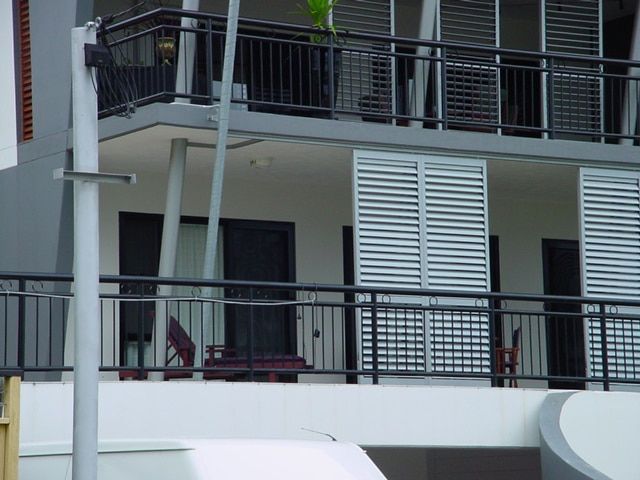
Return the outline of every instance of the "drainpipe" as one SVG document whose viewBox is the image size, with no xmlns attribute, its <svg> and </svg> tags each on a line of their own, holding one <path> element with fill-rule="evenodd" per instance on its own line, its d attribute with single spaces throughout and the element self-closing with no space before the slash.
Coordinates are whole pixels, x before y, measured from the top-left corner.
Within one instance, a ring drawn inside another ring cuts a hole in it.
<svg viewBox="0 0 640 480">
<path fill-rule="evenodd" d="M 424 117 L 424 110 L 426 99 L 426 95 L 427 82 L 429 78 L 430 61 L 416 59 L 414 66 L 414 72 L 413 87 L 410 100 L 410 115 L 420 117 Z M 423 0 L 421 12 L 419 32 L 419 39 L 432 40 L 434 36 L 437 7 L 437 1 L 431 0 Z M 431 48 L 423 46 L 418 46 L 417 51 L 417 56 L 425 56 L 429 55 Z M 409 126 L 416 127 L 422 127 L 424 122 L 412 119 Z"/>
<path fill-rule="evenodd" d="M 158 277 L 174 277 L 175 269 L 181 210 L 181 206 L 187 151 L 187 138 L 171 139 L 171 152 L 168 175 L 165 211 L 164 215 Z M 163 367 L 166 363 L 167 351 L 167 302 L 159 300 L 156 304 L 152 346 L 154 345 L 156 364 Z M 157 295 L 172 295 L 172 285 L 159 285 L 157 289 Z M 159 372 L 150 372 L 149 379 L 156 381 L 163 381 L 165 372 Z"/>
<path fill-rule="evenodd" d="M 640 99 L 638 94 L 640 80 L 635 81 L 628 79 L 625 88 L 625 93 L 623 107 L 620 120 L 621 134 L 630 135 L 637 133 L 638 102 Z M 635 61 L 640 60 L 640 1 L 636 8 L 629 58 Z M 636 67 L 629 67 L 628 76 L 640 77 L 640 68 Z M 619 144 L 626 145 L 633 145 L 634 140 L 629 138 L 621 138 Z"/>
<path fill-rule="evenodd" d="M 220 214 L 228 129 L 236 44 L 237 30 L 240 0 L 229 0 L 226 40 L 224 58 L 218 121 L 218 136 L 216 146 L 216 155 L 212 178 L 209 214 L 205 250 L 203 270 L 203 279 L 214 279 L 217 246 L 218 228 Z M 200 365 L 202 361 L 202 339 L 200 339 L 200 348 L 196 349 L 195 365 Z M 203 322 L 212 317 L 212 307 L 210 303 L 205 305 Z M 212 289 L 206 289 L 204 296 L 208 297 L 212 295 Z M 194 375 L 194 378 L 201 378 L 202 374 Z"/>
<path fill-rule="evenodd" d="M 178 93 L 190 94 L 192 91 L 195 51 L 196 42 L 194 33 L 190 33 L 182 32 L 180 37 L 177 66 L 176 91 Z M 182 9 L 184 10 L 199 11 L 199 0 L 183 0 Z M 181 21 L 181 28 L 192 28 L 195 19 L 183 17 Z M 178 97 L 175 102 L 182 103 L 190 103 L 190 99 Z"/>
</svg>

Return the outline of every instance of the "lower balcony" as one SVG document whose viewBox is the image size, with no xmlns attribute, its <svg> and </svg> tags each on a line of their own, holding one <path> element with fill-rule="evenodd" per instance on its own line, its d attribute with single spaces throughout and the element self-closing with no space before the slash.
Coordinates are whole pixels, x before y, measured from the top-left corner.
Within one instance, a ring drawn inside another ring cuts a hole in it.
<svg viewBox="0 0 640 480">
<path fill-rule="evenodd" d="M 101 277 L 101 311 L 88 321 L 101 322 L 101 370 L 104 379 L 120 380 L 173 379 L 341 383 L 449 384 L 603 390 L 636 388 L 640 381 L 635 370 L 638 353 L 630 339 L 640 327 L 640 315 L 621 313 L 640 306 L 638 302 L 612 302 L 593 298 L 352 287 L 347 286 L 269 282 L 211 281 L 125 276 Z M 36 274 L 24 275 L 1 273 L 3 292 L 0 298 L 0 326 L 4 333 L 0 351 L 2 369 L 23 371 L 31 379 L 64 379 L 71 376 L 73 328 L 72 294 L 64 293 L 72 284 L 72 276 Z M 608 345 L 624 346 L 607 352 Z"/>
</svg>

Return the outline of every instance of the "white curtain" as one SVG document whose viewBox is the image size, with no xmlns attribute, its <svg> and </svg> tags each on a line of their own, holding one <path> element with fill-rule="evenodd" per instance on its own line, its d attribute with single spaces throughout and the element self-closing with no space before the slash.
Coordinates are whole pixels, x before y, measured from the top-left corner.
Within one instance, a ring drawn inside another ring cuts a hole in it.
<svg viewBox="0 0 640 480">
<path fill-rule="evenodd" d="M 184 302 L 172 302 L 170 310 L 172 316 L 178 320 L 183 327 L 190 335 L 193 341 L 201 346 L 224 344 L 224 312 L 222 304 L 215 304 L 213 309 L 203 308 L 202 302 Z M 207 229 L 207 224 L 196 224 L 182 223 L 180 227 L 178 240 L 175 276 L 186 278 L 200 278 L 202 273 Z M 218 235 L 215 278 L 224 278 L 223 263 L 222 227 L 221 225 Z M 188 286 L 180 286 L 174 288 L 174 295 L 190 297 L 205 289 L 194 289 Z M 213 295 L 218 298 L 223 294 L 222 289 L 214 289 Z M 202 338 L 202 343 L 198 340 Z"/>
</svg>

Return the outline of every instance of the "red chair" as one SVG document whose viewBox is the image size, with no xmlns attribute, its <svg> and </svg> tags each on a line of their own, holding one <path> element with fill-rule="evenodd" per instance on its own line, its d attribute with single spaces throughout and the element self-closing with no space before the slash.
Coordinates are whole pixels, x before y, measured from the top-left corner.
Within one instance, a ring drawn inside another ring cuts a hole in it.
<svg viewBox="0 0 640 480">
<path fill-rule="evenodd" d="M 167 365 L 170 365 L 172 361 L 178 357 L 178 366 L 188 368 L 193 368 L 196 349 L 196 346 L 187 333 L 175 318 L 171 316 L 169 322 L 167 334 L 167 353 L 172 353 L 167 359 Z M 192 372 L 173 371 L 169 370 L 164 373 L 164 379 L 189 378 L 192 376 Z M 139 374 L 139 370 L 124 370 L 119 372 L 119 379 L 136 378 Z M 155 320 L 155 312 L 151 311 L 149 315 Z M 144 371 L 144 378 L 146 379 L 148 375 L 148 371 Z"/>
<path fill-rule="evenodd" d="M 496 348 L 496 373 L 503 374 L 507 373 L 514 376 L 517 372 L 517 367 L 519 363 L 520 342 L 521 334 L 521 327 L 519 327 L 513 332 L 512 347 L 502 347 Z M 517 378 L 509 378 L 509 386 L 517 388 L 518 386 Z"/>
</svg>

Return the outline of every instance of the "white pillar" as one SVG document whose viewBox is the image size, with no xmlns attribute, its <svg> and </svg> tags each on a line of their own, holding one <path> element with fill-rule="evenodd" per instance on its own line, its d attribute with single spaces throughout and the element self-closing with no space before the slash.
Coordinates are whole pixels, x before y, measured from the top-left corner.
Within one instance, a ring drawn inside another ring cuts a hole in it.
<svg viewBox="0 0 640 480">
<path fill-rule="evenodd" d="M 75 275 L 74 316 L 74 381 L 73 450 L 72 471 L 74 480 L 97 480 L 98 388 L 100 357 L 99 249 L 98 219 L 99 211 L 99 187 L 97 183 L 88 181 L 75 181 L 74 186 L 74 267 Z M 96 42 L 95 26 L 90 26 L 72 29 L 71 38 L 72 95 L 73 103 L 73 155 L 74 171 L 98 172 L 98 163 L 97 97 L 92 78 L 93 69 L 85 66 L 84 44 Z"/>
<path fill-rule="evenodd" d="M 216 147 L 216 156 L 212 178 L 211 193 L 203 271 L 203 279 L 214 279 L 217 246 L 218 228 L 220 214 L 228 129 L 230 105 L 231 97 L 239 10 L 240 0 L 229 0 L 226 40 L 224 58 L 218 122 L 218 135 Z M 199 365 L 202 360 L 202 353 L 203 347 L 202 342 L 196 350 L 195 365 Z M 212 307 L 210 303 L 205 305 L 203 321 L 208 321 L 211 316 Z M 211 296 L 213 289 L 206 289 L 204 296 Z M 194 375 L 194 378 L 201 378 L 201 375 Z"/>
<path fill-rule="evenodd" d="M 187 139 L 181 138 L 171 140 L 171 150 L 168 173 L 165 210 L 164 215 L 158 277 L 171 277 L 175 276 L 175 270 L 183 188 L 186 162 L 187 146 Z M 155 323 L 153 333 L 153 341 L 156 364 L 163 367 L 166 363 L 167 353 L 167 303 L 159 300 L 156 304 Z M 173 289 L 171 285 L 158 285 L 157 295 L 170 295 Z M 150 372 L 149 379 L 160 381 L 164 379 L 164 372 Z"/>
<path fill-rule="evenodd" d="M 625 86 L 625 93 L 622 112 L 620 120 L 621 130 L 620 134 L 634 135 L 637 131 L 637 127 L 639 93 L 640 86 L 638 81 L 628 80 Z M 637 61 L 640 59 L 640 1 L 636 7 L 634 23 L 629 56 L 630 60 Z M 636 67 L 630 67 L 627 75 L 636 77 L 640 77 L 640 68 Z M 621 139 L 620 143 L 624 145 L 633 145 L 633 139 Z"/>
<path fill-rule="evenodd" d="M 413 87 L 410 93 L 410 115 L 420 117 L 424 117 L 425 112 L 426 90 L 429 77 L 430 61 L 420 60 L 416 60 L 414 64 L 414 72 Z M 436 19 L 437 5 L 438 1 L 434 0 L 423 0 L 421 12 L 419 32 L 419 38 L 425 40 L 432 40 L 434 36 Z M 426 56 L 430 53 L 430 48 L 423 46 L 419 46 L 416 53 L 420 56 Z M 422 127 L 423 123 L 422 121 L 411 120 L 410 125 L 414 127 Z"/>
<path fill-rule="evenodd" d="M 176 91 L 178 93 L 190 94 L 192 90 L 196 41 L 195 33 L 181 33 L 180 36 L 177 66 Z M 199 0 L 183 0 L 182 5 L 183 10 L 199 11 Z M 196 21 L 192 18 L 182 17 L 181 22 L 181 28 L 192 28 Z M 184 103 L 190 103 L 190 99 L 178 97 L 175 102 Z"/>
</svg>

